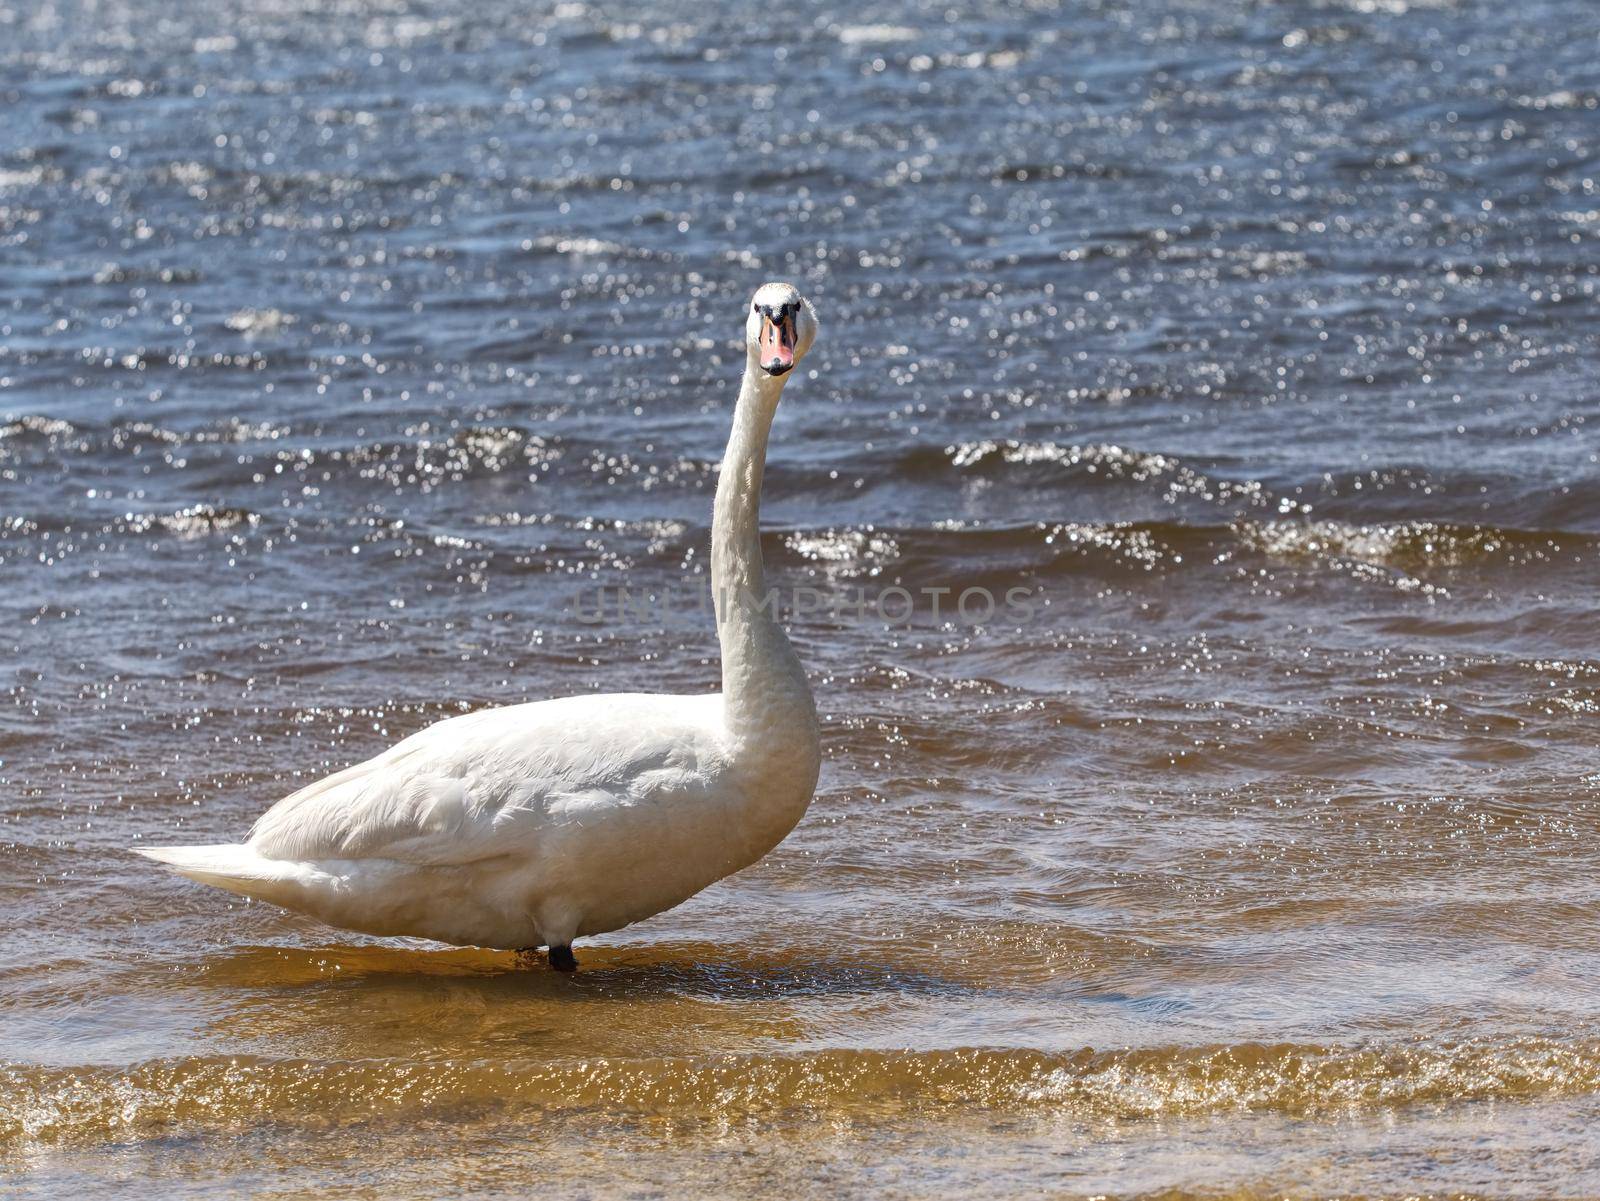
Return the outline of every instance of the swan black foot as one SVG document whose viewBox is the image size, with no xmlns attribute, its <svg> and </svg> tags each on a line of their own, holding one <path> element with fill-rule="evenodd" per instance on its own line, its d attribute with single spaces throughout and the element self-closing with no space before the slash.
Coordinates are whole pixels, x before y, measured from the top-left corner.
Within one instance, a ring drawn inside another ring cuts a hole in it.
<svg viewBox="0 0 1600 1201">
<path fill-rule="evenodd" d="M 572 972 L 577 970 L 578 963 L 569 944 L 550 947 L 548 953 L 549 966 L 554 970 L 564 972 Z"/>
</svg>

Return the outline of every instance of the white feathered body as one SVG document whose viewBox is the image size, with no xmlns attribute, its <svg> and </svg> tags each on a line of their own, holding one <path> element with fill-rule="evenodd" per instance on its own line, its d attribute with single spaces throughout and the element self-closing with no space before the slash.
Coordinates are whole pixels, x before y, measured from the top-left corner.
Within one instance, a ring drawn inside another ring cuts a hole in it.
<svg viewBox="0 0 1600 1201">
<path fill-rule="evenodd" d="M 309 914 L 333 925 L 378 935 L 411 935 L 457 944 L 515 949 L 569 943 L 572 938 L 614 930 L 673 906 L 772 850 L 802 816 L 814 788 L 819 763 L 813 714 L 791 713 L 755 763 L 744 768 L 722 732 L 722 695 L 615 694 L 574 697 L 474 712 L 436 723 L 366 762 L 325 778 L 283 799 L 261 816 L 243 846 L 163 848 L 145 852 L 197 880 Z"/>
</svg>

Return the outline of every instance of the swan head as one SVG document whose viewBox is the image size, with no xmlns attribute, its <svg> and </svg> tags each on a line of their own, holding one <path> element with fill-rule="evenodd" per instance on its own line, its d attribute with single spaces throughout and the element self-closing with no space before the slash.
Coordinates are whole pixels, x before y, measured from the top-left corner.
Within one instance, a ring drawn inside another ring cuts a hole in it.
<svg viewBox="0 0 1600 1201">
<path fill-rule="evenodd" d="M 788 373 L 809 350 L 817 334 L 818 322 L 810 304 L 791 284 L 774 282 L 763 285 L 753 296 L 746 324 L 746 341 L 749 354 L 768 377 L 779 377 Z"/>
</svg>

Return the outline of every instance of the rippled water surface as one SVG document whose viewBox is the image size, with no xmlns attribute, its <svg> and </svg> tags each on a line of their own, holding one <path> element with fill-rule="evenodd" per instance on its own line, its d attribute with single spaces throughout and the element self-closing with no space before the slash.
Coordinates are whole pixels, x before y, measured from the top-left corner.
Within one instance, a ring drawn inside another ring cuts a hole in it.
<svg viewBox="0 0 1600 1201">
<path fill-rule="evenodd" d="M 277 1195 L 1043 1195 L 1600 1194 L 1599 342 L 1594 264 L 1600 224 L 1600 12 L 1587 0 L 1179 0 L 1061 5 L 592 5 L 0 0 L 0 1169 L 24 1195 L 253 1192 Z M 576 978 L 518 968 L 510 955 L 358 938 L 165 876 L 123 850 L 136 842 L 234 841 L 271 800 L 449 713 L 579 691 L 714 688 L 716 642 L 692 601 L 737 376 L 744 300 L 767 277 L 793 278 L 817 303 L 824 337 L 788 390 L 774 435 L 764 514 L 771 576 L 848 602 L 789 614 L 825 720 L 826 767 L 809 817 L 769 859 L 668 914 L 582 947 Z M 667 599 L 651 613 L 592 622 L 600 586 Z M 1016 588 L 1027 608 L 950 615 L 949 596 Z M 848 603 L 895 587 L 921 599 L 908 622 Z"/>
</svg>

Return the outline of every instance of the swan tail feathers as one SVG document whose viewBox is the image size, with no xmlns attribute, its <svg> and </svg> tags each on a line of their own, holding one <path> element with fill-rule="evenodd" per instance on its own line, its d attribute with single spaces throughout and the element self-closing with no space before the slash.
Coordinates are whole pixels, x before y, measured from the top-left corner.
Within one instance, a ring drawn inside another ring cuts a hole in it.
<svg viewBox="0 0 1600 1201">
<path fill-rule="evenodd" d="M 280 894 L 285 885 L 300 884 L 306 865 L 291 860 L 274 860 L 263 856 L 248 844 L 216 844 L 207 845 L 129 848 L 135 853 L 160 863 L 186 878 L 242 895 L 268 899 Z"/>
</svg>

